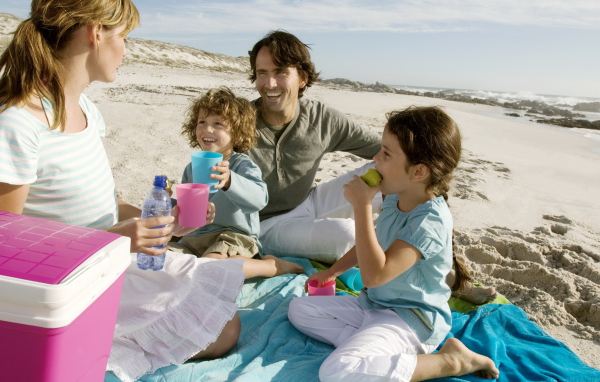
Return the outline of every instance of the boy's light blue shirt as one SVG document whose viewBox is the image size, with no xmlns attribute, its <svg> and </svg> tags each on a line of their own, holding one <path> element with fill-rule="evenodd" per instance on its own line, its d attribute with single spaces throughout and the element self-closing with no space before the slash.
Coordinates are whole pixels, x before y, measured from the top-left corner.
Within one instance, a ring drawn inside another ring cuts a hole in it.
<svg viewBox="0 0 600 382">
<path fill-rule="evenodd" d="M 450 211 L 443 197 L 436 197 L 418 206 L 407 214 L 397 208 L 398 195 L 388 195 L 384 200 L 382 212 L 379 217 L 376 230 L 378 241 L 383 249 L 387 250 L 395 240 L 402 240 L 419 250 L 423 256 L 417 263 L 396 278 L 381 286 L 373 288 L 365 288 L 359 298 L 361 305 L 370 309 L 393 309 L 407 322 L 424 343 L 435 345 L 441 343 L 451 328 L 451 313 L 447 302 L 450 295 L 450 289 L 446 282 L 446 277 L 452 266 L 452 236 L 453 224 Z"/>
<path fill-rule="evenodd" d="M 246 154 L 234 153 L 228 158 L 231 175 L 231 184 L 227 191 L 220 189 L 216 192 L 211 194 L 209 200 L 215 204 L 216 212 L 213 223 L 199 228 L 188 235 L 195 236 L 201 236 L 206 234 L 228 230 L 247 235 L 255 239 L 259 247 L 258 237 L 260 229 L 259 211 L 266 206 L 268 199 L 267 186 L 263 180 L 260 169 Z M 192 167 L 190 162 L 185 169 L 182 178 L 182 183 L 193 183 Z"/>
</svg>

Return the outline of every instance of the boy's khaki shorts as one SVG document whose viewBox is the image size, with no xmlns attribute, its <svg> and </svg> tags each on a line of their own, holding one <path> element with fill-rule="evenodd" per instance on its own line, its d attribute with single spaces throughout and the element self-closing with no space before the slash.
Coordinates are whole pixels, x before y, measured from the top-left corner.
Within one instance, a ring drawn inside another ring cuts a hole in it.
<svg viewBox="0 0 600 382">
<path fill-rule="evenodd" d="M 190 254 L 201 257 L 209 253 L 225 253 L 228 257 L 237 255 L 249 258 L 253 258 L 259 251 L 254 239 L 245 235 L 231 231 L 219 231 L 221 232 L 212 233 L 201 236 L 184 236 L 179 243 L 168 243 L 173 250 Z"/>
</svg>

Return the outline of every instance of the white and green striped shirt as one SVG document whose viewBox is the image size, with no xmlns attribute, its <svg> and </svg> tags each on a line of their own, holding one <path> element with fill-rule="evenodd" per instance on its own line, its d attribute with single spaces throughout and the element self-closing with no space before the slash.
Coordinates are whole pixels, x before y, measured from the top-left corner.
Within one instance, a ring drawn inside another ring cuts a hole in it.
<svg viewBox="0 0 600 382">
<path fill-rule="evenodd" d="M 99 229 L 110 227 L 116 223 L 118 213 L 114 181 L 106 153 L 101 138 L 105 133 L 105 124 L 100 112 L 86 96 L 82 95 L 79 103 L 87 118 L 87 128 L 81 132 L 72 134 L 50 129 L 20 107 L 11 107 L 0 114 L 0 182 L 16 185 L 30 184 L 29 191 L 22 214 Z M 48 102 L 43 103 L 49 118 L 52 119 L 52 105 Z"/>
</svg>

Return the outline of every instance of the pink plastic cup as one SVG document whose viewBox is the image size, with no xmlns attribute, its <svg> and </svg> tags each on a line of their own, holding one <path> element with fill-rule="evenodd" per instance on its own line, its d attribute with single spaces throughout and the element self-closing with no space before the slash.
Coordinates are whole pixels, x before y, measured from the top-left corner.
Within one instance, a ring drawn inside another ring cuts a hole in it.
<svg viewBox="0 0 600 382">
<path fill-rule="evenodd" d="M 210 185 L 192 183 L 176 184 L 177 205 L 179 206 L 179 213 L 178 217 L 179 225 L 186 227 L 200 227 L 206 225 L 206 217 L 208 209 L 208 203 L 210 192 Z"/>
<path fill-rule="evenodd" d="M 335 296 L 335 286 L 336 284 L 334 279 L 325 284 L 321 287 L 318 287 L 318 280 L 311 280 L 308 284 L 308 292 L 310 296 Z"/>
</svg>

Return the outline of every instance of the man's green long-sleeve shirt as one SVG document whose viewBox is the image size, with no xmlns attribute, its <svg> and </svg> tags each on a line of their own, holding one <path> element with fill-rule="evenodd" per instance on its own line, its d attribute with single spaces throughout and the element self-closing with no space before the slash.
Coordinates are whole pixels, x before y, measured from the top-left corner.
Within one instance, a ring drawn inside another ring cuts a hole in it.
<svg viewBox="0 0 600 382">
<path fill-rule="evenodd" d="M 260 213 L 260 220 L 262 220 L 288 212 L 300 204 L 315 186 L 315 177 L 322 159 L 326 153 L 338 151 L 349 152 L 366 159 L 371 159 L 381 149 L 381 137 L 376 133 L 354 123 L 343 113 L 327 106 L 320 102 L 304 98 L 300 98 L 295 116 L 278 140 L 262 118 L 260 110 L 261 98 L 253 101 L 258 109 L 257 128 L 259 135 L 257 146 L 247 153 L 260 168 L 269 193 L 269 203 Z"/>
</svg>

